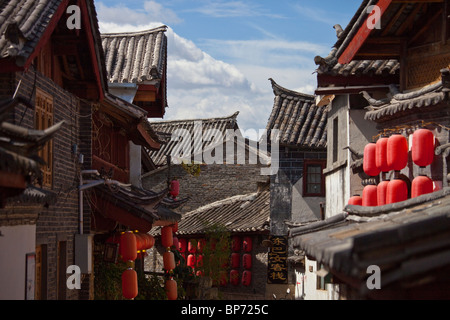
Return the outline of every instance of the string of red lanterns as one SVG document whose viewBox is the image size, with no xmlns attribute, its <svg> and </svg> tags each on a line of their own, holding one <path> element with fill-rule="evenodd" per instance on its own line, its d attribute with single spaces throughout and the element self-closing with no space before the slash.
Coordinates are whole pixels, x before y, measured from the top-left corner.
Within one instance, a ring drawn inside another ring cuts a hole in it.
<svg viewBox="0 0 450 320">
<path fill-rule="evenodd" d="M 162 227 L 161 232 L 161 239 L 163 247 L 167 249 L 163 254 L 163 264 L 169 278 L 165 281 L 165 289 L 168 300 L 176 300 L 178 295 L 177 290 L 177 284 L 173 277 L 173 270 L 176 267 L 174 254 L 171 250 L 173 244 L 180 241 L 174 241 L 175 236 L 174 235 L 174 230 L 178 231 L 178 224 L 171 225 Z"/>
<path fill-rule="evenodd" d="M 349 205 L 378 206 L 403 201 L 408 199 L 408 188 L 406 182 L 398 178 L 398 172 L 405 168 L 408 162 L 408 141 L 402 134 L 394 134 L 389 137 L 380 137 L 376 143 L 370 143 L 365 146 L 363 160 L 363 171 L 369 176 L 373 177 L 383 173 L 383 177 L 388 172 L 394 170 L 395 174 L 394 178 L 390 181 L 386 180 L 381 181 L 378 185 L 368 185 L 364 187 L 362 198 L 358 195 L 352 196 L 348 202 Z M 413 133 L 412 138 L 411 153 L 412 161 L 421 168 L 431 165 L 434 159 L 435 138 L 433 132 L 427 129 L 418 129 Z M 425 175 L 421 174 L 413 180 L 411 186 L 411 198 L 425 194 L 433 192 L 433 180 Z"/>
</svg>

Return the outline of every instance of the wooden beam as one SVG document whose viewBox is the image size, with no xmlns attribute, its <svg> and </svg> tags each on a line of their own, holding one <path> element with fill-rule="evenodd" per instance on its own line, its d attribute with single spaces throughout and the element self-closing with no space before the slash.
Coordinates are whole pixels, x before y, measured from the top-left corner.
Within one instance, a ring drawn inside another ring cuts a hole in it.
<svg viewBox="0 0 450 320">
<path fill-rule="evenodd" d="M 381 35 L 381 36 L 385 36 L 390 30 L 392 27 L 397 21 L 401 15 L 408 4 L 409 3 L 406 3 L 401 6 L 401 7 L 390 21 L 386 27 L 384 29 Z"/>
<path fill-rule="evenodd" d="M 368 23 L 369 19 L 372 19 L 372 15 L 369 15 L 363 24 L 362 24 L 350 43 L 341 55 L 337 61 L 341 64 L 346 64 L 352 61 L 353 58 L 369 36 L 372 31 L 372 28 L 370 28 Z M 380 10 L 380 15 L 379 20 L 381 18 L 393 0 L 379 0 L 377 4 Z"/>
<path fill-rule="evenodd" d="M 443 10 L 441 9 L 440 9 L 432 16 L 431 17 L 427 16 L 422 19 L 420 19 L 426 23 L 418 30 L 419 31 L 412 33 L 414 34 L 412 38 L 409 41 L 410 45 L 412 43 L 420 37 L 424 32 L 428 30 L 430 26 L 434 23 L 434 21 L 442 15 Z"/>
<path fill-rule="evenodd" d="M 26 183 L 25 178 L 22 174 L 14 173 L 6 171 L 1 171 L 0 174 L 0 186 L 2 187 L 19 189 L 24 190 L 26 187 Z"/>
<path fill-rule="evenodd" d="M 93 35 L 95 30 L 92 30 L 91 22 L 91 18 L 88 10 L 86 0 L 83 1 L 79 1 L 81 9 L 81 14 L 83 18 L 83 24 L 86 29 L 85 33 L 87 37 L 90 55 L 94 73 L 97 84 L 98 93 L 98 97 L 101 102 L 104 98 L 104 90 L 102 82 L 100 72 L 99 60 L 97 58 L 96 47 L 94 41 Z"/>
<path fill-rule="evenodd" d="M 423 7 L 425 4 L 423 3 L 421 3 L 417 5 L 407 18 L 398 29 L 396 32 L 396 35 L 399 36 L 403 34 L 414 22 L 415 18 L 418 13 Z"/>
<path fill-rule="evenodd" d="M 138 130 L 147 143 L 150 147 L 156 149 L 160 149 L 161 145 L 157 142 L 152 139 L 149 134 L 141 123 L 139 123 L 137 127 Z"/>
</svg>

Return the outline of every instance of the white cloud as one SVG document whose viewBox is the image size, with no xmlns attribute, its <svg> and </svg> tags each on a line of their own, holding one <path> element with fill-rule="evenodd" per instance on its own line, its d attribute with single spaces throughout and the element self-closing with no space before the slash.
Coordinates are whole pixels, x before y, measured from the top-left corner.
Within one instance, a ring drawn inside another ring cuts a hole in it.
<svg viewBox="0 0 450 320">
<path fill-rule="evenodd" d="M 274 14 L 270 12 L 261 9 L 260 7 L 244 1 L 224 1 L 210 0 L 205 3 L 201 6 L 193 8 L 188 11 L 201 13 L 208 16 L 215 18 L 223 18 L 244 17 L 265 16 L 275 18 L 282 18 L 282 16 Z"/>
<path fill-rule="evenodd" d="M 191 118 L 203 118 L 227 116 L 239 110 L 238 123 L 242 129 L 264 129 L 269 118 L 273 102 L 273 92 L 268 78 L 272 78 L 281 85 L 289 89 L 311 94 L 315 85 L 315 78 L 312 74 L 315 68 L 312 57 L 319 53 L 327 54 L 329 50 L 311 43 L 284 41 L 278 38 L 259 40 L 204 40 L 200 43 L 202 50 L 193 42 L 180 36 L 169 27 L 166 33 L 168 40 L 168 101 L 169 107 L 166 111 L 165 120 Z M 166 9 L 154 1 L 146 1 L 142 10 L 131 10 L 124 7 L 108 7 L 101 3 L 97 3 L 100 29 L 101 33 L 139 31 L 158 27 L 165 23 L 149 14 L 148 10 L 152 9 L 162 14 Z M 217 59 L 229 60 L 230 64 Z"/>
<path fill-rule="evenodd" d="M 120 5 L 109 7 L 102 2 L 96 3 L 96 8 L 98 15 L 103 22 L 113 22 L 117 24 L 121 24 L 140 25 L 147 24 L 151 21 L 162 21 L 163 24 L 177 24 L 183 21 L 178 17 L 174 11 L 168 8 L 164 7 L 160 4 L 154 1 L 145 1 L 142 8 L 136 9 L 131 9 L 123 5 Z"/>
</svg>

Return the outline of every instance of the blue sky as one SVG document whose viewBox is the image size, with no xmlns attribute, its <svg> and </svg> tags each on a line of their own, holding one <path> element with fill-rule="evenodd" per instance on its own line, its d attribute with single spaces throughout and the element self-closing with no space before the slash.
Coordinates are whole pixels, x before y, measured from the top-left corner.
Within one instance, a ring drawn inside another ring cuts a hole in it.
<svg viewBox="0 0 450 320">
<path fill-rule="evenodd" d="M 272 78 L 279 84 L 289 89 L 311 94 L 316 86 L 314 56 L 328 54 L 336 40 L 336 34 L 333 25 L 340 24 L 344 29 L 360 5 L 362 0 L 296 0 L 241 0 L 229 1 L 207 0 L 127 0 L 95 1 L 99 19 L 101 32 L 119 32 L 144 30 L 164 24 L 168 26 L 168 104 L 165 119 L 202 118 L 226 116 L 239 110 L 238 123 L 242 129 L 264 129 L 273 104 L 273 93 L 268 78 Z"/>
</svg>

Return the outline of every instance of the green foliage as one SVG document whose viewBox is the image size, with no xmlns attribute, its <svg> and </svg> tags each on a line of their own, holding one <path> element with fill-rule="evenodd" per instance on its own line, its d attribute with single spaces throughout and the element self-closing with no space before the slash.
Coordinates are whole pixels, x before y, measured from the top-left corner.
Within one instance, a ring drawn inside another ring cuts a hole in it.
<svg viewBox="0 0 450 320">
<path fill-rule="evenodd" d="M 206 245 L 204 246 L 203 253 L 203 265 L 198 268 L 205 276 L 209 276 L 212 280 L 214 285 L 218 285 L 223 281 L 228 281 L 228 272 L 227 272 L 231 250 L 231 241 L 230 232 L 223 226 L 216 224 L 212 225 L 207 227 L 205 234 Z"/>
<path fill-rule="evenodd" d="M 118 262 L 117 264 L 104 262 L 101 255 L 96 257 L 95 261 L 94 270 L 95 274 L 94 283 L 94 299 L 99 300 L 119 300 L 123 299 L 121 285 L 121 276 L 123 272 L 126 268 L 126 264 L 123 262 Z"/>
</svg>

